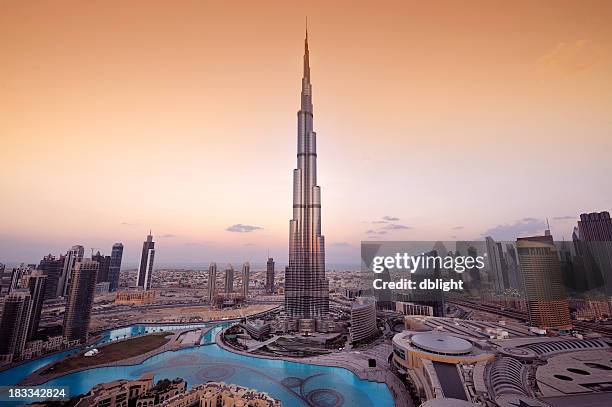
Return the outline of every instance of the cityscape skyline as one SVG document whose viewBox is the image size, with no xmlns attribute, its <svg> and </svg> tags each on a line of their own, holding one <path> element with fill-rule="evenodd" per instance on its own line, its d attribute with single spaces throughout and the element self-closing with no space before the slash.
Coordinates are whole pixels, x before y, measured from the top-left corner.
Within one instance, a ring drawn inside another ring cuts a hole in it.
<svg viewBox="0 0 612 407">
<path fill-rule="evenodd" d="M 6 406 L 29 405 L 92 407 L 210 407 L 214 406 L 289 407 L 607 406 L 612 396 L 612 228 L 608 147 L 612 147 L 605 86 L 612 80 L 603 70 L 612 66 L 612 38 L 599 38 L 612 27 L 599 24 L 606 8 L 594 3 L 587 14 L 576 2 L 559 9 L 528 4 L 507 8 L 477 3 L 484 15 L 465 13 L 465 7 L 390 3 L 385 6 L 315 4 L 316 41 L 306 17 L 299 104 L 284 99 L 284 44 L 293 38 L 288 28 L 303 11 L 285 3 L 238 7 L 196 2 L 173 7 L 152 1 L 145 12 L 134 2 L 117 11 L 108 4 L 71 7 L 67 26 L 45 33 L 44 19 L 58 23 L 65 10 L 9 5 L 10 12 L 30 29 L 32 45 L 10 48 L 9 101 L 16 118 L 7 119 L 9 171 L 0 172 L 8 213 L 0 210 L 0 401 Z M 64 66 L 67 71 L 45 71 L 41 78 L 65 85 L 57 95 L 42 85 L 24 105 L 31 72 L 19 70 L 20 57 L 48 52 L 39 67 Z M 287 21 L 261 25 L 249 11 L 287 13 Z M 288 136 L 282 115 L 292 116 L 277 102 L 297 107 L 297 124 Z M 545 41 L 563 40 L 527 68 Z M 571 42 L 559 36 L 588 30 L 592 37 Z M 0 35 L 22 31 L 20 23 L 4 28 L 0 17 Z M 281 235 L 278 226 L 291 202 L 291 213 Z M 570 171 L 555 171 L 562 163 L 571 163 Z M 123 90 L 109 100 L 106 89 Z M 22 260 L 16 267 L 4 253 Z M 294 71 L 291 92 L 298 93 Z M 60 80 L 70 70 L 71 81 Z"/>
<path fill-rule="evenodd" d="M 0 67 L 3 90 L 0 102 L 2 145 L 0 159 L 12 171 L 0 174 L 6 211 L 0 214 L 0 257 L 4 262 L 37 261 L 47 251 L 58 253 L 75 244 L 101 248 L 122 240 L 126 259 L 137 257 L 142 234 L 152 227 L 161 249 L 155 263 L 263 260 L 266 250 L 281 263 L 288 257 L 285 242 L 291 179 L 286 170 L 292 166 L 286 151 L 293 151 L 294 74 L 301 61 L 294 45 L 302 35 L 303 19 L 290 5 L 276 4 L 244 9 L 262 14 L 274 11 L 286 16 L 260 28 L 257 18 L 231 15 L 212 6 L 196 5 L 189 17 L 157 3 L 143 21 L 135 4 L 123 8 L 118 20 L 100 5 L 72 6 L 70 14 L 22 4 L 9 4 L 0 17 L 0 44 L 9 51 Z M 489 235 L 501 241 L 517 229 L 526 235 L 542 233 L 548 216 L 554 236 L 570 240 L 575 213 L 611 210 L 612 200 L 604 175 L 611 172 L 610 102 L 611 28 L 604 23 L 611 12 L 609 4 L 568 2 L 562 9 L 529 4 L 510 9 L 479 5 L 487 19 L 458 12 L 456 7 L 399 6 L 388 10 L 353 4 L 350 15 L 340 16 L 341 5 L 318 5 L 308 11 L 317 53 L 313 59 L 318 87 L 318 128 L 325 136 L 318 145 L 326 197 L 327 258 L 331 263 L 357 260 L 359 241 L 380 238 L 400 240 L 472 239 Z M 95 179 L 101 186 L 84 195 L 63 185 L 86 185 Z M 530 199 L 516 205 L 517 185 L 530 190 Z M 552 168 L 545 188 L 532 174 Z M 101 24 L 114 28 L 105 38 L 95 34 Z M 249 154 L 264 146 L 269 161 Z M 522 32 L 514 38 L 516 17 L 523 19 Z M 154 201 L 141 194 L 150 188 L 157 191 Z M 53 24 L 69 15 L 76 16 L 59 28 Z M 24 46 L 17 48 L 8 40 L 18 38 Z M 101 154 L 87 153 L 94 142 Z M 54 58 L 48 40 L 58 48 Z M 164 37 L 154 31 L 164 25 Z M 478 22 L 478 35 L 469 27 Z M 360 121 L 345 120 L 358 114 Z M 472 188 L 462 188 L 468 178 Z M 363 30 L 374 23 L 377 29 Z"/>
</svg>

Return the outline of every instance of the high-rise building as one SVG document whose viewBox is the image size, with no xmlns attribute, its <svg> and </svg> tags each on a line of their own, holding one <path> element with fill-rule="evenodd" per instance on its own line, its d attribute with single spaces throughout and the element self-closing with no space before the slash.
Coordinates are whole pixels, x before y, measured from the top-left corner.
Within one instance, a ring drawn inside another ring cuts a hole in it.
<svg viewBox="0 0 612 407">
<path fill-rule="evenodd" d="M 97 283 L 108 282 L 109 273 L 111 260 L 111 256 L 104 256 L 99 251 L 94 255 L 92 256 L 92 260 L 99 262 L 99 268 L 97 276 Z"/>
<path fill-rule="evenodd" d="M 217 266 L 214 262 L 209 265 L 208 282 L 208 300 L 212 303 L 216 294 L 216 288 L 217 270 Z"/>
<path fill-rule="evenodd" d="M 530 325 L 545 329 L 567 330 L 572 328 L 569 310 L 569 305 L 562 277 L 560 259 L 551 235 L 518 238 L 516 244 L 519 261 L 524 283 Z"/>
<path fill-rule="evenodd" d="M 58 284 L 56 296 L 67 296 L 71 280 L 72 271 L 74 270 L 75 264 L 83 259 L 84 253 L 84 247 L 80 245 L 75 245 L 68 251 L 65 257 L 62 273 L 59 279 Z"/>
<path fill-rule="evenodd" d="M 63 255 L 58 258 L 50 254 L 43 257 L 38 266 L 38 269 L 43 271 L 47 277 L 45 287 L 45 300 L 53 299 L 57 297 L 58 285 L 63 271 L 65 258 Z"/>
<path fill-rule="evenodd" d="M 597 269 L 592 271 L 603 279 L 604 289 L 606 296 L 612 297 L 612 221 L 609 212 L 605 212 L 584 213 L 580 215 L 580 221 L 578 221 L 578 235 L 580 240 L 584 242 L 583 247 L 588 251 L 588 255 L 592 260 L 592 267 Z"/>
<path fill-rule="evenodd" d="M 245 299 L 245 301 L 248 297 L 249 288 L 250 274 L 250 264 L 247 262 L 245 262 L 242 267 L 242 293 Z"/>
<path fill-rule="evenodd" d="M 275 270 L 275 263 L 273 259 L 274 258 L 269 257 L 266 264 L 266 292 L 269 293 L 274 293 Z"/>
<path fill-rule="evenodd" d="M 377 336 L 380 332 L 377 327 L 376 314 L 376 302 L 374 297 L 358 297 L 351 307 L 351 342 L 354 343 L 366 340 Z"/>
<path fill-rule="evenodd" d="M 489 278 L 492 282 L 496 292 L 500 293 L 504 291 L 504 281 L 502 267 L 502 262 L 500 254 L 498 245 L 492 237 L 488 236 L 485 239 L 487 251 L 486 253 L 489 261 Z"/>
<path fill-rule="evenodd" d="M 508 274 L 509 279 L 510 287 L 517 289 L 522 289 L 522 283 L 520 279 L 520 274 L 518 260 L 515 247 L 512 243 L 507 243 L 506 246 Z"/>
<path fill-rule="evenodd" d="M 108 273 L 109 291 L 113 292 L 117 290 L 119 283 L 119 279 L 121 267 L 123 250 L 123 243 L 115 243 L 112 247 L 110 264 Z"/>
<path fill-rule="evenodd" d="M 480 273 L 479 268 L 474 265 L 469 267 L 467 271 L 468 275 L 469 275 L 470 281 L 472 287 L 480 287 Z M 467 255 L 475 259 L 478 255 L 477 249 L 470 245 L 467 249 Z"/>
<path fill-rule="evenodd" d="M 225 283 L 224 290 L 225 288 L 225 293 L 231 293 L 233 292 L 234 272 L 233 268 L 231 264 L 228 264 L 225 271 Z"/>
<path fill-rule="evenodd" d="M 153 271 L 153 267 L 155 252 L 155 244 L 152 237 L 151 232 L 143 243 L 143 245 L 140 263 L 138 276 L 137 277 L 137 286 L 142 287 L 145 291 L 151 288 L 152 277 Z"/>
<path fill-rule="evenodd" d="M 77 262 L 72 273 L 70 288 L 68 295 L 63 325 L 64 331 L 64 335 L 69 341 L 78 340 L 84 342 L 87 340 L 92 308 L 93 304 L 97 274 L 99 267 L 99 263 L 90 259 L 86 259 L 82 261 Z"/>
<path fill-rule="evenodd" d="M 12 291 L 20 288 L 20 282 L 25 273 L 30 271 L 29 267 L 23 264 L 16 268 L 8 269 L 4 265 L 0 263 L 0 295 L 4 296 L 8 294 Z"/>
<path fill-rule="evenodd" d="M 290 222 L 289 253 L 289 264 L 285 279 L 285 312 L 292 319 L 325 319 L 329 313 L 329 284 L 325 276 L 325 256 L 324 237 L 321 232 L 321 192 L 317 182 L 316 159 L 317 159 L 316 134 L 313 130 L 313 117 L 312 88 L 310 76 L 308 36 L 306 32 L 300 109 L 297 114 L 297 167 L 293 172 L 293 216 Z"/>
<path fill-rule="evenodd" d="M 579 236 L 582 240 L 589 241 L 612 241 L 612 220 L 608 211 L 603 211 L 605 212 L 584 213 L 580 215 L 580 221 L 578 221 Z"/>
<path fill-rule="evenodd" d="M 498 255 L 500 260 L 502 279 L 503 288 L 505 289 L 510 287 L 510 284 L 508 272 L 508 262 L 505 255 L 501 241 L 496 243 Z"/>
<path fill-rule="evenodd" d="M 9 293 L 5 300 L 0 325 L 0 362 L 10 362 L 20 356 L 25 346 L 27 339 L 28 325 L 30 320 L 31 304 L 31 298 L 30 291 L 26 289 L 16 289 Z"/>
<path fill-rule="evenodd" d="M 45 299 L 47 277 L 42 270 L 33 270 L 27 278 L 27 286 L 30 292 L 31 300 L 31 310 L 27 333 L 27 340 L 32 340 L 36 336 L 40 321 L 43 303 Z"/>
<path fill-rule="evenodd" d="M 6 268 L 4 264 L 2 263 L 0 263 L 0 296 L 4 295 L 4 291 L 5 287 L 4 285 L 5 271 Z"/>
<path fill-rule="evenodd" d="M 14 273 L 13 269 L 7 268 L 4 264 L 0 263 L 0 296 L 4 296 L 8 294 L 12 290 L 13 278 Z"/>
</svg>

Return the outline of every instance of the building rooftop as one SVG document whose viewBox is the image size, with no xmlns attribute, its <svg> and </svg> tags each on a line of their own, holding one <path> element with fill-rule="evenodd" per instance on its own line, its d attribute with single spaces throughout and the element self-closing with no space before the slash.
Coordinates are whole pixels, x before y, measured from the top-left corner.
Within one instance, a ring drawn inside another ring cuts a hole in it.
<svg viewBox="0 0 612 407">
<path fill-rule="evenodd" d="M 420 333 L 416 334 L 411 337 L 412 344 L 417 347 L 431 352 L 445 354 L 455 354 L 459 355 L 469 353 L 472 349 L 473 345 L 469 341 L 443 333 L 432 333 L 429 332 L 425 333 Z"/>
<path fill-rule="evenodd" d="M 475 407 L 475 404 L 464 400 L 451 398 L 436 398 L 427 401 L 420 406 L 423 407 Z"/>
</svg>

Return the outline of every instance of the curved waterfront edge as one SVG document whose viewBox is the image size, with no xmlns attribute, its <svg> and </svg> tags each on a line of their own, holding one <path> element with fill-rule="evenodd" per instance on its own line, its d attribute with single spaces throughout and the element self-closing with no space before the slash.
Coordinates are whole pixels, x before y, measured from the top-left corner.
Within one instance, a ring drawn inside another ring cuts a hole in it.
<svg viewBox="0 0 612 407">
<path fill-rule="evenodd" d="M 373 382 L 384 383 L 393 398 L 395 405 L 405 407 L 412 407 L 413 404 L 406 388 L 399 378 L 392 373 L 389 369 L 361 369 L 354 364 L 349 363 L 346 359 L 335 357 L 340 354 L 335 354 L 304 358 L 294 358 L 286 356 L 273 357 L 271 356 L 254 354 L 236 349 L 224 343 L 221 337 L 227 328 L 218 331 L 215 336 L 214 342 L 223 350 L 242 356 L 254 358 L 274 360 L 281 360 L 292 363 L 304 364 L 320 366 L 340 368 L 349 371 L 361 380 L 365 380 Z"/>
<path fill-rule="evenodd" d="M 330 362 L 329 360 L 316 362 L 312 360 L 307 361 L 298 359 L 294 360 L 289 359 L 283 360 L 280 358 L 271 358 L 270 362 L 281 362 L 296 366 L 294 369 L 309 366 L 313 367 L 319 365 L 321 368 L 330 369 L 338 368 L 346 373 L 336 372 L 342 376 L 352 376 L 354 380 L 358 380 L 364 383 L 376 383 L 385 386 L 379 389 L 381 392 L 384 387 L 387 391 L 384 399 L 389 400 L 383 405 L 411 405 L 404 403 L 402 404 L 398 401 L 393 401 L 398 399 L 397 395 L 393 391 L 389 391 L 389 385 L 390 381 L 384 377 L 366 377 L 359 372 L 359 369 L 351 368 L 341 364 Z M 221 329 L 228 328 L 226 324 L 230 324 L 233 322 L 226 320 L 221 323 L 213 324 L 206 324 L 214 326 L 214 330 L 210 330 L 206 335 L 203 334 L 200 341 L 200 346 L 193 346 L 193 348 L 209 348 L 205 345 L 210 345 L 229 356 L 230 354 L 254 361 L 263 359 L 249 354 L 244 356 L 240 355 L 235 352 L 228 351 L 225 347 L 220 347 L 216 340 L 216 335 Z M 11 372 L 10 377 L 6 376 L 2 382 L 9 384 L 14 384 L 20 381 L 19 372 Z M 54 358 L 54 360 L 49 360 L 49 358 L 42 358 L 31 363 L 37 363 L 39 368 L 44 365 L 47 366 L 62 357 L 58 358 Z M 173 351 L 167 351 L 151 356 L 141 363 L 147 363 L 148 360 L 165 355 L 170 355 L 176 353 Z M 70 376 L 74 374 L 82 374 L 82 372 L 71 372 L 61 376 L 60 380 L 66 376 Z M 102 335 L 107 338 L 118 333 L 110 331 Z M 139 330 L 143 327 L 148 328 L 152 328 L 145 325 L 134 325 L 135 329 Z M 107 367 L 110 368 L 122 368 L 123 363 Z M 22 372 L 26 375 L 20 377 L 27 377 L 33 370 L 27 372 Z M 190 350 L 186 348 L 177 350 L 180 352 Z M 126 366 L 131 368 L 133 364 Z M 101 366 L 101 370 L 106 369 Z M 358 389 L 361 389 L 361 385 L 359 385 Z M 191 328 L 195 328 L 192 324 Z M 87 371 L 91 369 L 83 369 Z M 258 386 L 250 386 L 256 388 Z M 95 366 L 93 369 L 97 370 Z"/>
</svg>

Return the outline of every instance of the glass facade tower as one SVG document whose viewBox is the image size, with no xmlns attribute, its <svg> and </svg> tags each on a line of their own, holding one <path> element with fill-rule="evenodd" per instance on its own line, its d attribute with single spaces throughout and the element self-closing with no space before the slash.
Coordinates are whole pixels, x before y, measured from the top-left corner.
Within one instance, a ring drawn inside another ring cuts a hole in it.
<svg viewBox="0 0 612 407">
<path fill-rule="evenodd" d="M 316 142 L 316 134 L 313 130 L 312 88 L 310 78 L 308 35 L 306 31 L 300 110 L 297 114 L 297 167 L 293 172 L 293 217 L 290 221 L 289 252 L 289 265 L 286 271 L 285 281 L 285 311 L 289 317 L 299 319 L 314 319 L 327 318 L 329 311 L 329 286 L 325 276 L 325 258 L 324 237 L 321 233 L 321 201 L 320 188 L 317 183 L 316 161 L 317 157 Z"/>
</svg>

